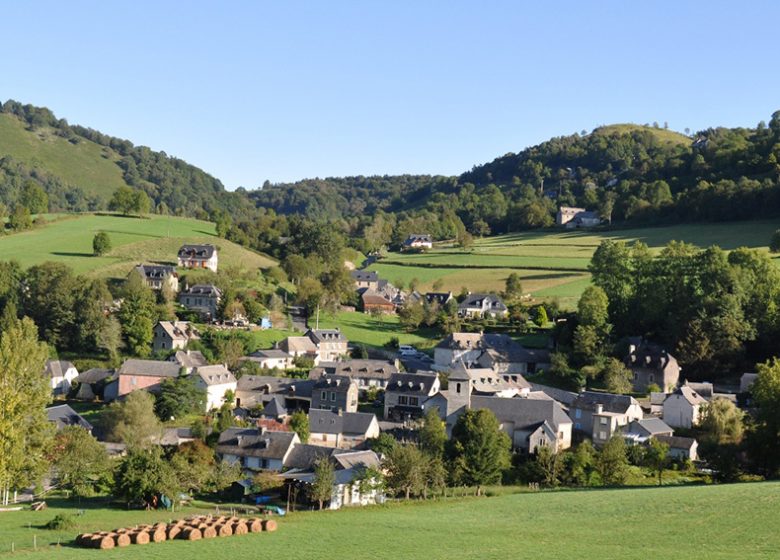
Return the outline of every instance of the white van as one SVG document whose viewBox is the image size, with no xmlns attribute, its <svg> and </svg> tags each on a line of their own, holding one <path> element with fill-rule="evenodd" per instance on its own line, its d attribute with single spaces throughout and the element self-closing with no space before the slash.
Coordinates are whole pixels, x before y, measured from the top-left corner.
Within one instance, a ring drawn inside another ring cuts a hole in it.
<svg viewBox="0 0 780 560">
<path fill-rule="evenodd" d="M 413 356 L 417 354 L 417 350 L 412 346 L 408 345 L 399 345 L 398 352 L 401 356 Z"/>
</svg>

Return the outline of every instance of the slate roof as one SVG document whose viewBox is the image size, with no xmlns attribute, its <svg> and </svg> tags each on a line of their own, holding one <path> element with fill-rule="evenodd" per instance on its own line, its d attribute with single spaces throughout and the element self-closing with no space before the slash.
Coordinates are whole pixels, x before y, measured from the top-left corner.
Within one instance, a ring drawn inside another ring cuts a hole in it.
<svg viewBox="0 0 780 560">
<path fill-rule="evenodd" d="M 347 340 L 339 329 L 324 329 L 314 330 L 310 329 L 306 334 L 316 345 L 323 342 L 346 342 Z"/>
<path fill-rule="evenodd" d="M 396 373 L 391 376 L 386 387 L 386 391 L 424 396 L 429 396 L 437 378 L 435 373 L 426 374 L 417 372 L 419 373 Z"/>
<path fill-rule="evenodd" d="M 561 403 L 569 407 L 579 395 L 573 392 L 567 391 L 553 387 L 532 382 L 530 385 L 532 391 L 541 391 Z"/>
<path fill-rule="evenodd" d="M 181 367 L 176 362 L 136 359 L 127 359 L 117 371 L 118 375 L 129 375 L 159 377 L 178 377 Z"/>
<path fill-rule="evenodd" d="M 629 367 L 643 368 L 661 370 L 671 363 L 676 364 L 676 359 L 664 349 L 658 345 L 640 338 L 635 337 L 628 339 L 633 349 L 629 351 L 626 362 Z"/>
<path fill-rule="evenodd" d="M 446 304 L 449 300 L 453 298 L 452 292 L 427 292 L 424 296 L 427 302 L 431 304 L 435 302 L 442 306 Z"/>
<path fill-rule="evenodd" d="M 336 450 L 336 453 L 334 453 L 333 458 L 339 467 L 345 469 L 357 467 L 380 467 L 380 461 L 378 456 L 375 452 L 370 450 L 348 451 L 344 451 Z"/>
<path fill-rule="evenodd" d="M 178 252 L 178 257 L 186 259 L 209 260 L 214 254 L 217 248 L 213 245 L 207 244 L 186 244 L 181 246 Z"/>
<path fill-rule="evenodd" d="M 169 360 L 178 363 L 181 367 L 193 368 L 208 365 L 208 362 L 200 351 L 188 350 L 184 351 L 179 349 Z"/>
<path fill-rule="evenodd" d="M 416 242 L 432 243 L 432 236 L 429 234 L 410 234 L 404 242 L 404 246 L 405 245 L 409 246 Z"/>
<path fill-rule="evenodd" d="M 685 385 L 678 388 L 670 394 L 668 398 L 672 396 L 682 396 L 686 401 L 692 405 L 697 405 L 704 404 L 708 401 L 700 395 L 690 387 Z"/>
<path fill-rule="evenodd" d="M 607 393 L 601 393 L 589 391 L 584 391 L 578 395 L 572 404 L 572 408 L 576 408 L 595 411 L 597 405 L 601 404 L 604 412 L 621 414 L 625 414 L 630 406 L 640 404 L 634 398 L 628 395 L 622 395 Z"/>
<path fill-rule="evenodd" d="M 222 364 L 216 365 L 202 366 L 195 369 L 194 374 L 199 376 L 203 380 L 206 385 L 211 386 L 232 383 L 236 383 L 237 381 L 234 375 Z"/>
<path fill-rule="evenodd" d="M 392 374 L 399 372 L 394 362 L 382 360 L 358 359 L 340 362 L 322 362 L 316 367 L 310 371 L 309 377 L 315 379 L 325 375 L 339 375 L 349 377 L 353 379 L 357 378 L 366 379 L 379 379 L 386 380 L 390 378 Z"/>
<path fill-rule="evenodd" d="M 663 419 L 651 417 L 646 419 L 632 421 L 625 429 L 625 433 L 630 434 L 634 433 L 645 437 L 654 436 L 661 434 L 669 434 L 673 433 L 673 429 L 662 420 Z"/>
<path fill-rule="evenodd" d="M 159 321 L 158 326 L 162 328 L 167 335 L 173 340 L 187 341 L 191 339 L 198 339 L 199 337 L 197 332 L 192 324 L 186 321 Z"/>
<path fill-rule="evenodd" d="M 317 353 L 317 345 L 307 336 L 291 336 L 279 342 L 279 348 L 291 354 L 300 353 Z"/>
<path fill-rule="evenodd" d="M 80 426 L 90 431 L 93 429 L 93 426 L 80 415 L 71 407 L 66 404 L 48 407 L 46 410 L 48 421 L 53 422 L 58 430 L 68 426 Z"/>
<path fill-rule="evenodd" d="M 321 389 L 325 389 L 342 392 L 347 392 L 353 382 L 350 377 L 337 375 L 328 375 L 312 381 L 314 381 L 313 389 L 316 390 Z"/>
<path fill-rule="evenodd" d="M 562 424 L 569 424 L 573 422 L 558 402 L 547 398 L 540 399 L 515 397 L 511 398 L 471 395 L 471 409 L 489 409 L 494 413 L 500 422 L 505 423 L 512 422 L 515 429 L 528 430 L 533 429 L 546 421 L 556 432 Z"/>
<path fill-rule="evenodd" d="M 72 363 L 68 361 L 56 360 L 47 360 L 45 364 L 44 373 L 52 378 L 64 377 L 66 372 L 70 369 L 75 367 Z"/>
<path fill-rule="evenodd" d="M 143 277 L 149 279 L 163 279 L 167 276 L 178 277 L 175 267 L 168 265 L 140 264 L 134 268 Z"/>
<path fill-rule="evenodd" d="M 292 356 L 286 352 L 280 349 L 269 349 L 267 350 L 259 350 L 248 355 L 249 358 L 270 359 L 288 359 Z"/>
<path fill-rule="evenodd" d="M 457 350 L 482 349 L 521 350 L 523 347 L 506 334 L 482 333 L 473 333 L 459 332 L 450 334 L 437 345 L 438 348 Z"/>
<path fill-rule="evenodd" d="M 264 391 L 267 387 L 268 393 L 274 393 L 283 391 L 294 379 L 272 376 L 263 376 L 245 375 L 237 380 L 237 391 Z"/>
<path fill-rule="evenodd" d="M 312 468 L 315 462 L 319 459 L 325 457 L 331 457 L 337 449 L 327 447 L 309 444 L 296 444 L 284 462 L 284 467 L 292 469 L 297 469 L 304 470 Z"/>
<path fill-rule="evenodd" d="M 284 402 L 284 398 L 280 395 L 273 395 L 269 401 L 264 406 L 262 413 L 263 416 L 277 418 L 287 416 L 288 412 Z"/>
<path fill-rule="evenodd" d="M 191 296 L 207 297 L 212 298 L 221 298 L 222 296 L 221 290 L 212 284 L 197 284 L 188 288 L 181 292 L 179 297 L 188 295 Z"/>
<path fill-rule="evenodd" d="M 216 448 L 217 453 L 248 457 L 247 456 L 282 460 L 297 438 L 295 432 L 284 432 L 264 431 L 253 428 L 230 428 L 221 433 Z"/>
<path fill-rule="evenodd" d="M 75 382 L 80 383 L 93 384 L 101 381 L 111 376 L 115 371 L 111 369 L 99 368 L 92 368 L 79 374 L 74 380 Z"/>
<path fill-rule="evenodd" d="M 458 308 L 463 310 L 468 309 L 474 309 L 494 311 L 498 311 L 502 312 L 508 309 L 499 296 L 491 294 L 471 294 L 458 305 Z"/>
<path fill-rule="evenodd" d="M 689 450 L 696 444 L 696 440 L 692 438 L 677 436 L 660 436 L 655 436 L 655 439 L 662 443 L 666 443 L 672 449 L 680 449 Z"/>
<path fill-rule="evenodd" d="M 358 270 L 351 271 L 351 276 L 353 280 L 361 282 L 378 282 L 379 278 L 378 273 L 374 271 Z"/>
<path fill-rule="evenodd" d="M 315 433 L 360 435 L 364 435 L 376 419 L 375 415 L 370 413 L 350 412 L 341 412 L 339 413 L 328 410 L 316 409 L 309 409 L 309 424 L 310 432 Z"/>
</svg>

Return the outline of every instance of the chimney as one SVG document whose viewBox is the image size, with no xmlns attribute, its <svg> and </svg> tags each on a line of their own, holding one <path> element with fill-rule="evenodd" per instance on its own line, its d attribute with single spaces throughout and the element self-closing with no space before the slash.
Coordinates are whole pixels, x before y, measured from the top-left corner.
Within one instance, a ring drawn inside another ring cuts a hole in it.
<svg viewBox="0 0 780 560">
<path fill-rule="evenodd" d="M 595 411 L 596 414 L 601 414 L 603 411 L 603 404 L 599 403 L 600 404 L 596 404 Z"/>
</svg>

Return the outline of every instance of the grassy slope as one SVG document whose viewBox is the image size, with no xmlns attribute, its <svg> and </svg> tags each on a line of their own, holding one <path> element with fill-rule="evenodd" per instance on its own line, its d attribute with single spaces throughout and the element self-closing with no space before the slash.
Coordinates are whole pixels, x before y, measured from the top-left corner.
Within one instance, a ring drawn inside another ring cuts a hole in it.
<svg viewBox="0 0 780 560">
<path fill-rule="evenodd" d="M 665 143 L 674 144 L 683 144 L 687 145 L 691 144 L 692 140 L 683 134 L 669 129 L 657 128 L 634 124 L 615 124 L 599 127 L 592 132 L 597 135 L 605 135 L 615 133 L 625 134 L 635 131 L 648 131 L 655 135 L 660 140 Z"/>
<path fill-rule="evenodd" d="M 113 191 L 120 186 L 125 185 L 121 170 L 115 162 L 118 157 L 113 151 L 86 140 L 81 141 L 75 145 L 56 135 L 47 127 L 30 132 L 22 121 L 12 115 L 0 114 L 0 156 L 9 155 L 26 164 L 46 171 L 61 178 L 68 184 L 80 187 L 86 192 L 108 199 Z M 104 152 L 109 157 L 103 157 Z"/>
<path fill-rule="evenodd" d="M 398 316 L 394 315 L 383 316 L 379 318 L 360 312 L 342 312 L 332 316 L 321 313 L 320 320 L 320 328 L 340 328 L 350 342 L 363 344 L 369 346 L 382 347 L 394 337 L 399 339 L 400 344 L 410 344 L 422 349 L 430 348 L 438 342 L 441 335 L 430 329 L 421 329 L 415 332 L 407 333 L 401 328 Z M 314 326 L 314 318 L 309 318 L 309 325 Z"/>
<path fill-rule="evenodd" d="M 552 230 L 511 234 L 480 239 L 467 251 L 454 247 L 439 247 L 425 254 L 392 254 L 370 268 L 379 272 L 382 277 L 407 284 L 414 278 L 418 279 L 420 289 L 429 290 L 437 279 L 442 279 L 443 289 L 458 292 L 464 286 L 473 291 L 501 290 L 509 273 L 516 272 L 521 276 L 525 290 L 540 298 L 558 297 L 564 305 L 572 305 L 588 283 L 587 266 L 594 251 L 604 239 L 630 242 L 638 240 L 648 244 L 656 252 L 671 240 L 681 240 L 703 247 L 717 245 L 729 250 L 744 246 L 765 249 L 772 233 L 780 224 L 776 219 L 760 221 L 708 224 L 694 224 L 600 232 Z"/>
<path fill-rule="evenodd" d="M 65 262 L 78 273 L 87 273 L 99 276 L 123 277 L 138 262 L 167 262 L 175 264 L 178 249 L 183 242 L 199 242 L 216 244 L 220 249 L 220 266 L 239 266 L 243 268 L 266 267 L 275 263 L 272 259 L 245 249 L 233 243 L 215 236 L 214 224 L 193 219 L 152 215 L 149 219 L 128 218 L 119 216 L 80 215 L 65 217 L 37 229 L 0 238 L 0 254 L 4 260 L 16 259 L 24 268 L 47 261 Z M 108 255 L 101 257 L 92 257 L 92 239 L 97 231 L 104 231 L 109 234 L 113 248 Z"/>
<path fill-rule="evenodd" d="M 26 527 L 40 525 L 52 518 L 56 511 L 0 514 L 0 557 L 44 558 L 68 560 L 79 558 L 124 559 L 159 559 L 187 558 L 193 560 L 220 558 L 286 558 L 290 560 L 328 558 L 424 559 L 428 560 L 532 558 L 539 560 L 570 558 L 608 560 L 630 558 L 678 559 L 683 558 L 734 559 L 776 559 L 780 538 L 776 528 L 780 522 L 780 483 L 758 483 L 736 485 L 512 494 L 486 498 L 453 499 L 331 512 L 299 513 L 281 519 L 278 532 L 193 542 L 178 541 L 103 551 L 70 548 L 2 554 L 10 548 L 9 540 L 28 543 L 36 533 L 40 542 L 69 536 Z M 110 511 L 103 515 L 88 510 L 80 529 L 111 529 L 122 523 L 119 512 Z M 157 513 L 123 512 L 126 522 L 163 517 Z"/>
</svg>

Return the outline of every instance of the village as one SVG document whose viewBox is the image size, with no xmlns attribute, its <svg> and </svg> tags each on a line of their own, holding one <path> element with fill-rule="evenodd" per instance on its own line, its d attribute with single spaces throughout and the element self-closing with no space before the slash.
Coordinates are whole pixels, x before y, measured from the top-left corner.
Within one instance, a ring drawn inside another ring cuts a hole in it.
<svg viewBox="0 0 780 560">
<path fill-rule="evenodd" d="M 696 436 L 705 408 L 716 402 L 744 403 L 756 374 L 744 374 L 739 387 L 716 387 L 712 383 L 687 381 L 674 356 L 661 346 L 641 338 L 631 339 L 622 361 L 630 376 L 630 394 L 614 394 L 602 389 L 573 391 L 540 382 L 551 366 L 552 340 L 546 348 L 526 348 L 506 333 L 455 331 L 440 340 L 428 354 L 408 345 L 370 351 L 352 344 L 338 328 L 320 328 L 315 324 L 268 347 L 240 357 L 234 364 L 210 363 L 196 347 L 204 329 L 271 329 L 270 317 L 253 324 L 239 312 L 219 318 L 221 290 L 211 283 L 179 287 L 177 270 L 219 269 L 218 250 L 214 245 L 185 245 L 178 251 L 178 267 L 141 263 L 134 270 L 152 290 L 173 290 L 182 310 L 197 313 L 198 321 L 160 321 L 153 327 L 152 359 L 128 358 L 117 368 L 94 368 L 79 372 L 70 361 L 48 360 L 45 371 L 55 403 L 45 411 L 58 430 L 75 425 L 94 435 L 116 461 L 127 453 L 127 443 L 111 437 L 105 428 L 87 421 L 76 409 L 89 410 L 93 416 L 104 407 L 120 405 L 137 392 L 179 398 L 172 388 L 176 380 L 185 380 L 199 392 L 197 407 L 207 422 L 183 424 L 173 416 L 146 443 L 170 450 L 202 438 L 212 443 L 216 459 L 238 469 L 230 491 L 231 499 L 249 503 L 274 503 L 279 511 L 318 506 L 331 509 L 381 503 L 398 493 L 404 473 L 389 473 L 388 455 L 395 445 L 421 444 L 421 430 L 441 430 L 441 437 L 449 439 L 460 430 L 459 421 L 470 412 L 488 411 L 519 461 L 533 461 L 538 454 L 558 456 L 585 443 L 597 451 L 619 440 L 630 456 L 641 456 L 642 449 L 662 445 L 664 457 L 661 467 L 694 473 L 702 469 Z M 393 314 L 409 302 L 448 307 L 468 325 L 470 320 L 507 318 L 509 311 L 500 294 L 466 294 L 459 303 L 451 292 L 403 292 L 373 272 L 356 269 L 350 274 L 364 314 Z M 432 245 L 431 235 L 419 234 L 408 237 L 408 250 L 424 250 Z M 324 479 L 330 488 L 326 495 L 311 490 Z M 57 486 L 57 473 L 53 470 L 48 478 L 51 487 Z M 268 475 L 276 483 L 257 486 Z M 396 485 L 378 482 L 394 475 Z M 325 462 L 331 472 L 322 474 Z"/>
</svg>

